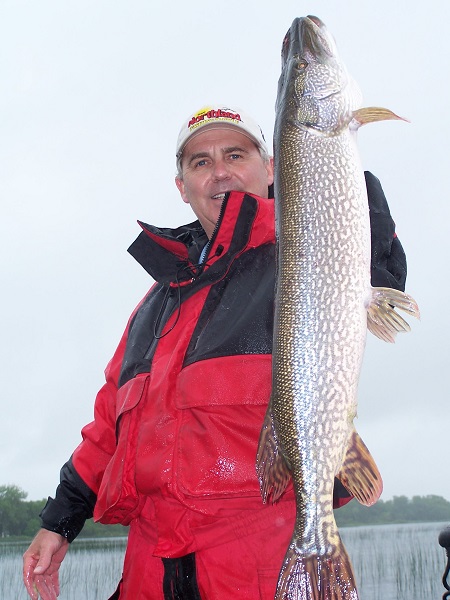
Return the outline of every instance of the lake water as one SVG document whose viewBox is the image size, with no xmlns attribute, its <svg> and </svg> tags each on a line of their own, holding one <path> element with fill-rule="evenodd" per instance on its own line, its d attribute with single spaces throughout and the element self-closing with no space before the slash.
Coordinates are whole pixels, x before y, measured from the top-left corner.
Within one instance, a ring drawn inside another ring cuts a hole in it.
<svg viewBox="0 0 450 600">
<path fill-rule="evenodd" d="M 341 534 L 352 561 L 357 578 L 360 600 L 440 600 L 445 590 L 441 580 L 447 561 L 445 551 L 438 545 L 438 535 L 448 523 L 428 523 L 424 524 L 391 525 L 371 527 L 341 528 Z M 98 540 L 74 540 L 61 568 L 61 591 L 60 600 L 106 600 L 114 591 L 120 578 L 126 541 L 123 537 Z M 27 547 L 26 543 L 0 543 L 0 600 L 24 600 L 28 598 L 21 581 L 21 555 Z"/>
</svg>

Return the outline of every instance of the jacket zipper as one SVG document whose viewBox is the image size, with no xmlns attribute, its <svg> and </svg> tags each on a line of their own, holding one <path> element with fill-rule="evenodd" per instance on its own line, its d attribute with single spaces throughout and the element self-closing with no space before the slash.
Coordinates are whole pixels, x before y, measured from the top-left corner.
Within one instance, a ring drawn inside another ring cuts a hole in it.
<svg viewBox="0 0 450 600">
<path fill-rule="evenodd" d="M 201 269 L 199 274 L 202 272 L 207 263 L 208 256 L 210 251 L 210 249 L 214 242 L 218 232 L 225 210 L 226 206 L 229 196 L 230 192 L 227 192 L 221 205 L 218 219 L 216 223 L 212 234 L 207 243 L 205 247 L 206 248 L 203 262 L 200 267 Z"/>
</svg>

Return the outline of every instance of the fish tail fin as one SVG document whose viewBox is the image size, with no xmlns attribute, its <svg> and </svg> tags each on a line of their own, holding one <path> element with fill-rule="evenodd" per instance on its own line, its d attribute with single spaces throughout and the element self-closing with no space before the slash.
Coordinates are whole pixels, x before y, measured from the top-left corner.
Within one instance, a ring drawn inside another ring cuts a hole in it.
<svg viewBox="0 0 450 600">
<path fill-rule="evenodd" d="M 420 312 L 417 303 L 411 296 L 393 288 L 376 287 L 378 288 L 372 288 L 371 300 L 367 309 L 367 323 L 369 331 L 381 339 L 388 342 L 395 343 L 395 337 L 398 332 L 406 332 L 410 331 L 410 326 L 395 310 L 396 307 L 411 315 L 420 319 Z"/>
<path fill-rule="evenodd" d="M 339 543 L 332 555 L 311 555 L 307 556 L 296 553 L 295 543 L 291 543 L 286 554 L 279 576 L 276 593 L 275 600 L 358 600 L 359 596 L 356 587 L 355 578 L 350 560 L 342 542 L 339 537 Z"/>
<path fill-rule="evenodd" d="M 373 458 L 363 441 L 355 429 L 353 429 L 343 463 L 337 475 L 337 477 L 348 491 L 363 505 L 370 506 L 374 504 L 379 498 L 383 489 L 383 485 L 382 478 Z"/>
<path fill-rule="evenodd" d="M 273 504 L 281 497 L 289 482 L 291 475 L 287 462 L 281 453 L 277 437 L 271 408 L 271 404 L 269 404 L 261 431 L 256 460 L 256 468 L 260 486 L 261 495 L 264 503 L 266 503 L 270 497 Z"/>
<path fill-rule="evenodd" d="M 364 107 L 359 109 L 358 109 L 353 112 L 353 120 L 356 128 L 366 124 L 379 121 L 390 120 L 402 120 L 408 122 L 408 120 L 396 114 L 390 110 L 385 108 L 379 107 Z"/>
</svg>

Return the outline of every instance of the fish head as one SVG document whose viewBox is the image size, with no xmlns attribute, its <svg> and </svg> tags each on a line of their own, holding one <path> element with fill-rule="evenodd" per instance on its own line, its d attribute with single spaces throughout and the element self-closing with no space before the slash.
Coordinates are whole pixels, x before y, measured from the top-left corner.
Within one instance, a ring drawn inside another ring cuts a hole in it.
<svg viewBox="0 0 450 600">
<path fill-rule="evenodd" d="M 358 86 L 350 76 L 339 56 L 334 39 L 322 21 L 313 15 L 294 20 L 284 39 L 282 47 L 282 72 L 279 80 L 277 102 L 277 114 L 283 114 L 294 124 L 303 128 L 327 135 L 336 135 L 352 121 L 352 112 L 361 105 L 362 97 Z"/>
</svg>

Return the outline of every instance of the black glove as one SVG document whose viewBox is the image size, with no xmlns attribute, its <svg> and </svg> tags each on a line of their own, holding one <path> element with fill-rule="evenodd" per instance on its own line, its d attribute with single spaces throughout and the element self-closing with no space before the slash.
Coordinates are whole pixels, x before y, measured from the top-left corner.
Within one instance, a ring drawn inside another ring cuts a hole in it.
<svg viewBox="0 0 450 600">
<path fill-rule="evenodd" d="M 379 180 L 371 173 L 366 170 L 365 175 L 369 204 L 371 231 L 371 242 L 372 246 L 371 257 L 371 283 L 373 287 L 389 287 L 404 291 L 407 272 L 406 256 L 402 246 L 395 232 L 395 224 L 390 214 L 388 204 Z"/>
</svg>

